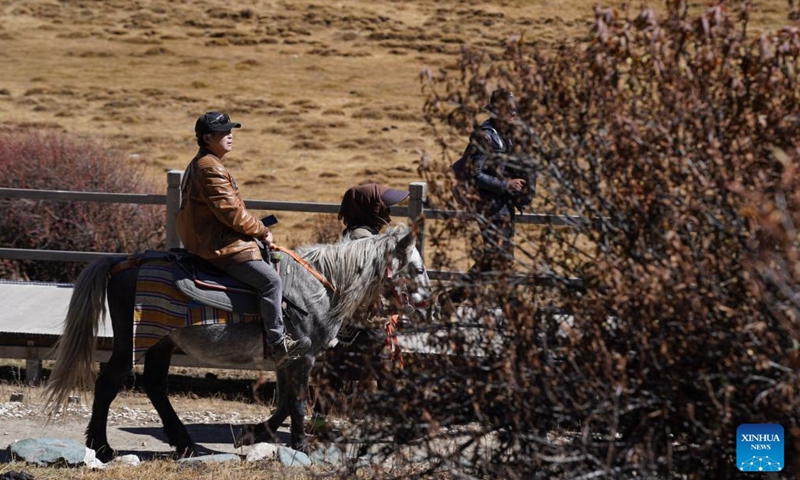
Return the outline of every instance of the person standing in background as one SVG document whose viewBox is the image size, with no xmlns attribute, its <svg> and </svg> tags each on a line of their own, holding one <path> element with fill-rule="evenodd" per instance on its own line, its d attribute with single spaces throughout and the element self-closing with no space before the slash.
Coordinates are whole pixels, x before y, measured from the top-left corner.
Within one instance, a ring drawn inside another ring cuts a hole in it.
<svg viewBox="0 0 800 480">
<path fill-rule="evenodd" d="M 473 132 L 463 155 L 452 167 L 458 184 L 456 192 L 462 192 L 462 202 L 474 213 L 480 232 L 481 246 L 476 255 L 476 261 L 462 281 L 474 283 L 482 273 L 506 271 L 513 269 L 516 208 L 522 208 L 521 197 L 529 204 L 535 190 L 535 176 L 523 179 L 519 171 L 507 167 L 509 157 L 514 150 L 512 127 L 517 120 L 517 107 L 512 93 L 503 87 L 492 92 L 487 110 L 492 115 Z M 455 304 L 464 301 L 466 293 L 463 285 L 451 290 L 449 297 Z"/>
</svg>

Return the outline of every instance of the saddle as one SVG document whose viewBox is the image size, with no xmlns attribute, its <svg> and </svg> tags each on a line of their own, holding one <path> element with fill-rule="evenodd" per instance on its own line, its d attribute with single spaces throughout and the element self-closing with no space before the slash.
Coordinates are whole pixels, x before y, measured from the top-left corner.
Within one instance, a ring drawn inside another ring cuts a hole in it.
<svg viewBox="0 0 800 480">
<path fill-rule="evenodd" d="M 173 265 L 173 275 L 176 288 L 196 302 L 226 311 L 252 315 L 260 315 L 258 294 L 252 287 L 233 278 L 207 261 L 180 249 L 174 249 L 169 252 Z M 280 273 L 282 283 L 285 291 L 286 283 L 288 257 L 283 257 L 276 267 Z M 308 313 L 284 294 L 284 309 L 289 306 L 298 314 L 304 315 Z"/>
</svg>

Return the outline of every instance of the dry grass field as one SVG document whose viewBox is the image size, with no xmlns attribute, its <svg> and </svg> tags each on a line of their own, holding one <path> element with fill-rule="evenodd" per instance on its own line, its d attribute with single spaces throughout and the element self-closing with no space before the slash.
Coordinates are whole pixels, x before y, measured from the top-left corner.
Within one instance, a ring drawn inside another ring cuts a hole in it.
<svg viewBox="0 0 800 480">
<path fill-rule="evenodd" d="M 201 112 L 221 108 L 245 126 L 235 133 L 235 150 L 227 159 L 246 198 L 337 202 L 347 187 L 370 179 L 400 187 L 418 179 L 416 167 L 423 152 L 435 153 L 437 148 L 420 115 L 424 100 L 418 75 L 424 69 L 451 68 L 463 46 L 496 48 L 504 39 L 517 34 L 543 44 L 587 32 L 594 0 L 510 0 L 491 2 L 440 0 L 399 1 L 249 0 L 234 3 L 215 0 L 110 0 L 106 1 L 0 0 L 0 59 L 4 69 L 0 85 L 0 124 L 8 128 L 23 125 L 60 129 L 71 134 L 88 136 L 120 148 L 129 162 L 145 162 L 158 184 L 164 184 L 166 169 L 182 169 L 195 152 L 192 123 Z M 283 214 L 279 234 L 287 244 L 307 240 L 320 219 L 314 215 Z M 758 2 L 756 17 L 761 24 L 779 23 L 787 10 L 785 1 Z M 693 8 L 701 9 L 703 2 L 694 2 Z M 658 9 L 663 2 L 650 2 Z"/>
</svg>

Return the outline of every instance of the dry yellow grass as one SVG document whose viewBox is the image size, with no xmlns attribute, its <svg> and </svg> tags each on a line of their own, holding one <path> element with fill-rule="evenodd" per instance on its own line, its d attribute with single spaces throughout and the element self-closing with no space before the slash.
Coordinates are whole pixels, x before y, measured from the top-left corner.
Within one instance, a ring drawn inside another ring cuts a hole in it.
<svg viewBox="0 0 800 480">
<path fill-rule="evenodd" d="M 304 468 L 281 467 L 277 463 L 257 462 L 239 462 L 209 463 L 186 465 L 170 460 L 152 460 L 135 467 L 123 465 L 107 467 L 103 469 L 92 470 L 87 468 L 74 469 L 37 467 L 16 462 L 4 464 L 0 468 L 0 475 L 9 472 L 24 472 L 39 480 L 81 479 L 86 480 L 151 480 L 155 478 L 163 480 L 196 479 L 201 478 L 219 480 L 240 480 L 244 478 L 255 480 L 305 480 L 332 476 L 331 470 L 318 467 Z"/>
<path fill-rule="evenodd" d="M 443 0 L 395 1 L 249 0 L 245 2 L 140 0 L 103 2 L 39 0 L 5 0 L 0 3 L 0 60 L 5 68 L 0 88 L 0 125 L 39 124 L 97 138 L 121 148 L 129 160 L 146 162 L 152 175 L 163 185 L 166 169 L 183 169 L 196 150 L 192 136 L 193 122 L 202 111 L 221 108 L 245 126 L 235 134 L 235 149 L 228 161 L 246 198 L 337 202 L 347 187 L 371 179 L 400 187 L 418 179 L 416 167 L 422 151 L 437 151 L 421 117 L 422 97 L 418 74 L 425 67 L 436 69 L 452 65 L 462 45 L 494 47 L 514 33 L 545 43 L 587 31 L 593 0 L 557 0 L 484 2 Z M 313 215 L 283 214 L 279 234 L 287 244 L 308 240 L 318 221 Z M 786 9 L 784 1 L 758 2 L 757 23 L 779 24 Z"/>
</svg>

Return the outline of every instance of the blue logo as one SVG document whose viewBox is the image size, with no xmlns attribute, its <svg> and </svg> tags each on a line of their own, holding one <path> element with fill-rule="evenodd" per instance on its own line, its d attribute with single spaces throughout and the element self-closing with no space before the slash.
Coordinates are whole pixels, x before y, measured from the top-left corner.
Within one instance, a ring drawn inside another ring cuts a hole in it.
<svg viewBox="0 0 800 480">
<path fill-rule="evenodd" d="M 742 424 L 737 428 L 736 455 L 737 468 L 744 472 L 774 472 L 781 471 L 784 467 L 784 428 L 779 424 Z"/>
</svg>

